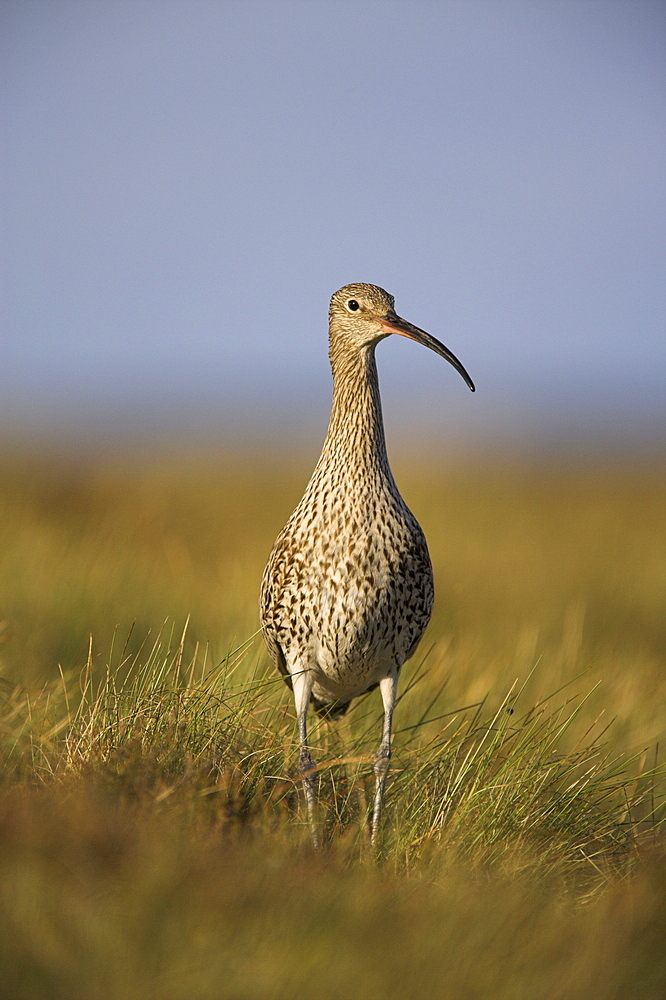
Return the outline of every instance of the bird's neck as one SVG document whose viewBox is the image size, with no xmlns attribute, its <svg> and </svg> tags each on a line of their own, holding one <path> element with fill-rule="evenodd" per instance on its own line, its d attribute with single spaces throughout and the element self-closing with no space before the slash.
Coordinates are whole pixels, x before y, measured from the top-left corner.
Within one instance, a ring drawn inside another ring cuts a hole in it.
<svg viewBox="0 0 666 1000">
<path fill-rule="evenodd" d="M 386 449 L 374 344 L 360 350 L 332 358 L 332 365 L 334 384 L 331 416 L 321 459 L 327 462 L 332 461 L 342 467 L 357 470 L 361 467 L 371 473 L 391 477 Z"/>
</svg>

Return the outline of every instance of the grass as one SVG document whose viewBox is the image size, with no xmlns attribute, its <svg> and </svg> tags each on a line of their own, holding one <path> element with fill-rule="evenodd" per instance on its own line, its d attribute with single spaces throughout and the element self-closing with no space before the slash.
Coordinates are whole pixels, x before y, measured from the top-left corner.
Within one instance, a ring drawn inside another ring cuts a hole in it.
<svg viewBox="0 0 666 1000">
<path fill-rule="evenodd" d="M 312 851 L 296 771 L 294 715 L 289 693 L 268 663 L 256 631 L 256 589 L 267 550 L 307 477 L 306 468 L 283 471 L 236 457 L 49 462 L 6 455 L 0 489 L 0 570 L 4 624 L 0 682 L 0 974 L 9 997 L 155 998 L 408 997 L 660 998 L 666 991 L 663 779 L 659 743 L 663 736 L 664 465 L 661 461 L 443 464 L 437 473 L 394 463 L 397 477 L 429 538 L 438 588 L 437 613 L 415 662 L 405 670 L 396 717 L 395 748 L 379 852 L 370 849 L 367 827 L 372 757 L 379 737 L 381 712 L 376 694 L 360 699 L 340 724 L 314 723 L 312 732 L 321 778 L 320 820 L 327 846 L 318 856 Z"/>
</svg>

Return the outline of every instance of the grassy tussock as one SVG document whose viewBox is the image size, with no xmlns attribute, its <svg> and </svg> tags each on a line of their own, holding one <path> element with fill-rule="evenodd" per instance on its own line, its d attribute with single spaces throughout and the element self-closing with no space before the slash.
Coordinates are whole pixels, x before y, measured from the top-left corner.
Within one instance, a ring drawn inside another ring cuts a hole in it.
<svg viewBox="0 0 666 1000">
<path fill-rule="evenodd" d="M 431 866 L 435 854 L 505 867 L 532 865 L 534 876 L 554 876 L 581 886 L 600 885 L 616 871 L 629 871 L 640 843 L 654 837 L 665 810 L 656 802 L 656 773 L 645 770 L 644 761 L 613 753 L 594 729 L 570 745 L 567 738 L 586 701 L 563 693 L 521 712 L 521 691 L 511 690 L 493 713 L 481 705 L 437 719 L 437 736 L 425 738 L 434 723 L 426 717 L 396 735 L 395 761 L 384 826 L 382 857 L 396 868 L 418 869 L 424 857 Z M 279 678 L 249 675 L 244 649 L 235 650 L 220 665 L 207 670 L 207 653 L 185 660 L 185 631 L 177 643 L 172 628 L 129 658 L 123 651 L 95 681 L 91 652 L 77 689 L 66 675 L 40 691 L 37 699 L 15 690 L 8 695 L 2 726 L 4 782 L 69 781 L 73 775 L 106 783 L 158 804 L 184 788 L 220 812 L 217 823 L 270 831 L 288 817 L 302 824 L 299 785 L 293 769 L 297 754 L 293 711 Z M 367 808 L 380 715 L 370 698 L 360 702 L 342 728 L 321 721 L 312 733 L 322 777 L 320 820 L 330 839 L 344 838 L 350 858 L 368 855 Z M 405 692 L 408 697 L 423 674 L 417 674 Z"/>
</svg>

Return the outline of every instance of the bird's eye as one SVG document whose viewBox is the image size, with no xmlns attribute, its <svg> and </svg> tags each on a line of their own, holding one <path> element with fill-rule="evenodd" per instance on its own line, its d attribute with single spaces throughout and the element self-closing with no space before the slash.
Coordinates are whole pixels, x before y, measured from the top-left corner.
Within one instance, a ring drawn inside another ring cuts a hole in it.
<svg viewBox="0 0 666 1000">
<path fill-rule="evenodd" d="M 360 307 L 358 302 L 354 299 L 350 299 L 347 303 L 347 307 L 349 311 L 357 311 Z"/>
</svg>

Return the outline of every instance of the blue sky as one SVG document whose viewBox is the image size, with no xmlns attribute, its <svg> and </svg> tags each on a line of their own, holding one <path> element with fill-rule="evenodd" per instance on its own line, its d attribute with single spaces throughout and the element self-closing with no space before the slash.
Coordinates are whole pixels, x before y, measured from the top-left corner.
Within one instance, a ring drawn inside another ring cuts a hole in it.
<svg viewBox="0 0 666 1000">
<path fill-rule="evenodd" d="M 2 295 L 0 417 L 6 428 L 66 435 L 191 430 L 227 435 L 323 437 L 330 400 L 326 331 L 328 298 L 344 282 L 372 281 L 394 293 L 398 312 L 442 340 L 459 356 L 478 385 L 475 396 L 442 360 L 403 338 L 392 338 L 377 349 L 389 433 L 459 441 L 476 438 L 621 436 L 636 439 L 654 432 L 666 408 L 666 4 L 649 0 L 350 2 L 86 0 L 5 0 L 0 14 Z"/>
</svg>

